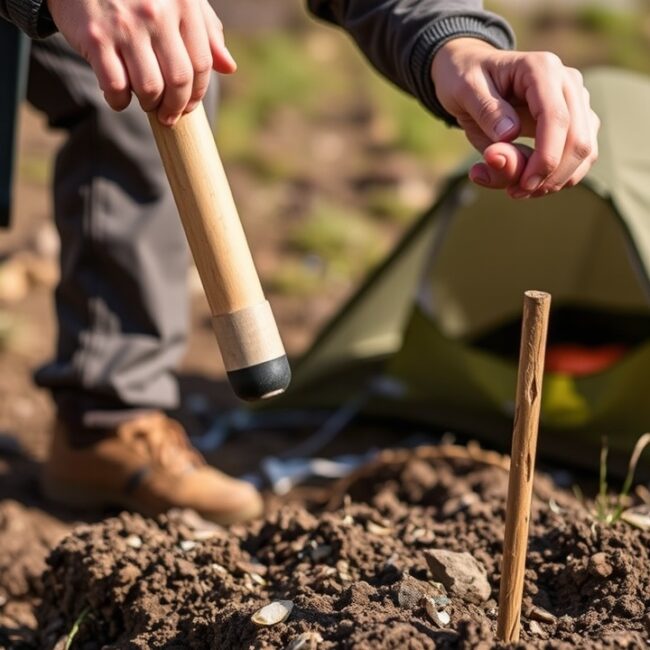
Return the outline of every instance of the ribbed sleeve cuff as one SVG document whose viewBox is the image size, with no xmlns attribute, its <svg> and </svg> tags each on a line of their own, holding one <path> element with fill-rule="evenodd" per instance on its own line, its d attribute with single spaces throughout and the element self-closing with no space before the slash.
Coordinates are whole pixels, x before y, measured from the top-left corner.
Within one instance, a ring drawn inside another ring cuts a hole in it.
<svg viewBox="0 0 650 650">
<path fill-rule="evenodd" d="M 45 0 L 7 0 L 7 9 L 10 20 L 20 29 L 32 38 L 44 38 L 54 33 L 57 29 L 52 19 L 46 4 Z"/>
<path fill-rule="evenodd" d="M 431 74 L 432 61 L 439 48 L 448 41 L 460 37 L 469 37 L 481 39 L 500 49 L 512 49 L 515 43 L 513 34 L 505 22 L 495 16 L 452 15 L 438 19 L 420 33 L 413 47 L 409 62 L 411 82 L 414 93 L 427 109 L 450 125 L 458 126 L 456 119 L 444 109 L 437 97 Z"/>
</svg>

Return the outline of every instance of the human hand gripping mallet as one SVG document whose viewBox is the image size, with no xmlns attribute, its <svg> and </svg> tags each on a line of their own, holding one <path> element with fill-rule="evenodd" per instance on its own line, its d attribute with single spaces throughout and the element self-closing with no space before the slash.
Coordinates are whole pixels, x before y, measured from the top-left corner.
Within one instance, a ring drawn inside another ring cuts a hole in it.
<svg viewBox="0 0 650 650">
<path fill-rule="evenodd" d="M 153 132 L 212 314 L 212 323 L 231 385 L 240 398 L 248 400 L 265 399 L 281 393 L 290 385 L 291 373 L 285 351 L 269 304 L 264 295 L 203 105 L 199 105 L 194 111 L 181 117 L 174 126 L 163 126 L 154 113 L 148 113 Z"/>
<path fill-rule="evenodd" d="M 546 344 L 551 298 L 549 294 L 537 291 L 525 292 L 514 424 L 508 492 L 507 498 L 503 561 L 501 576 L 497 633 L 499 640 L 508 643 L 518 643 L 520 632 L 520 621 L 532 494 L 543 379 Z"/>
</svg>

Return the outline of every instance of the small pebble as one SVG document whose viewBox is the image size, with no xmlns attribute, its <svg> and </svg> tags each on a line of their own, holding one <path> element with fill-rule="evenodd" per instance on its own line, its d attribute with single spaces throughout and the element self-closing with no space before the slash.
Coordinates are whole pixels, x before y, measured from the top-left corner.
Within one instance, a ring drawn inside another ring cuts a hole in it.
<svg viewBox="0 0 650 650">
<path fill-rule="evenodd" d="M 179 545 L 182 550 L 186 552 L 190 551 L 196 547 L 196 542 L 191 540 L 183 540 L 181 541 L 180 541 Z"/>
<path fill-rule="evenodd" d="M 142 539 L 136 535 L 129 535 L 126 539 L 126 544 L 130 547 L 134 549 L 139 549 L 142 547 L 143 543 Z"/>
<path fill-rule="evenodd" d="M 529 630 L 531 634 L 538 636 L 543 636 L 544 632 L 540 625 L 535 621 L 534 620 L 529 622 Z"/>
</svg>

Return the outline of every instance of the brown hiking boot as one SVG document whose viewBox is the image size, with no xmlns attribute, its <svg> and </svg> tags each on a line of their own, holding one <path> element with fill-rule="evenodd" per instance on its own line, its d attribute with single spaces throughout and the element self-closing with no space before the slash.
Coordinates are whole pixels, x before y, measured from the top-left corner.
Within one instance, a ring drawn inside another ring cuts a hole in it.
<svg viewBox="0 0 650 650">
<path fill-rule="evenodd" d="M 108 435 L 88 446 L 76 447 L 70 445 L 65 427 L 60 421 L 56 424 L 48 458 L 43 472 L 43 489 L 46 496 L 67 506 L 92 508 L 112 506 L 123 507 L 151 517 L 175 507 L 193 509 L 206 519 L 225 525 L 245 521 L 259 516 L 263 509 L 262 499 L 254 486 L 230 477 L 209 466 L 197 450 L 192 447 L 182 426 L 159 412 L 148 412 L 119 425 Z"/>
</svg>

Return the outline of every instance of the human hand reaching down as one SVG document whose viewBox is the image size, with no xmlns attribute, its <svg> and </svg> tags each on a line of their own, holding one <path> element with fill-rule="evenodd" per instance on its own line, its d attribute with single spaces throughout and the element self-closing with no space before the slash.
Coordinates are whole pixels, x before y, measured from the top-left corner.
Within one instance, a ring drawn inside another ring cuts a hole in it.
<svg viewBox="0 0 650 650">
<path fill-rule="evenodd" d="M 523 52 L 499 50 L 476 38 L 457 38 L 445 43 L 435 55 L 432 66 L 432 76 L 439 102 L 457 121 L 474 147 L 484 155 L 484 161 L 474 165 L 470 171 L 470 178 L 480 185 L 496 189 L 505 189 L 514 198 L 539 197 L 579 183 L 596 160 L 598 153 L 597 137 L 600 121 L 590 107 L 589 96 L 579 71 L 564 66 L 556 55 L 545 52 Z M 534 137 L 534 149 L 511 142 L 520 136 Z"/>
<path fill-rule="evenodd" d="M 145 111 L 156 111 L 160 122 L 169 125 L 174 124 L 182 114 L 193 111 L 207 91 L 211 70 L 229 74 L 236 70 L 236 64 L 225 45 L 221 22 L 206 0 L 47 0 L 48 8 L 57 27 L 73 48 L 91 64 L 107 102 L 114 110 L 122 110 L 128 106 L 133 92 Z"/>
</svg>

